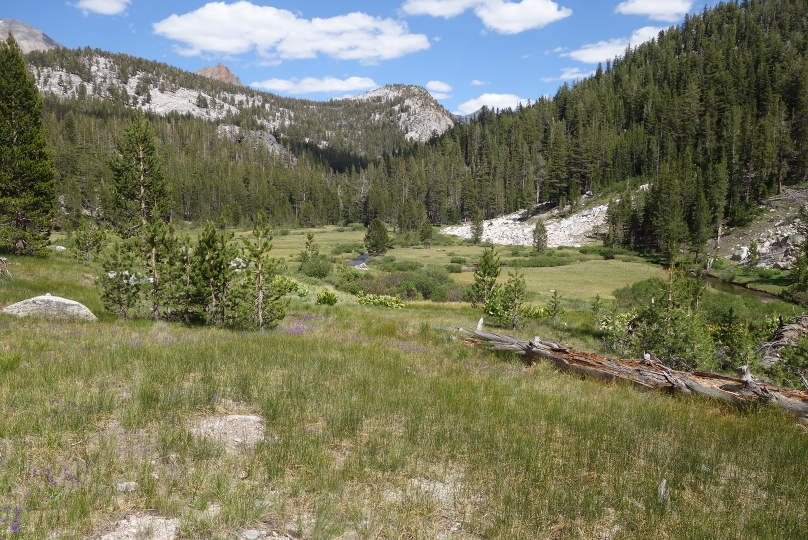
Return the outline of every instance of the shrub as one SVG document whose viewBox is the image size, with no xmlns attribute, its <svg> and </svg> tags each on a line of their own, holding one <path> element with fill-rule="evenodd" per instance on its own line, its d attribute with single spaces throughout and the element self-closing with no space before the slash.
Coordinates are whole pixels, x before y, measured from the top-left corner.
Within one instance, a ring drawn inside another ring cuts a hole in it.
<svg viewBox="0 0 808 540">
<path fill-rule="evenodd" d="M 331 254 L 337 256 L 348 253 L 351 254 L 355 253 L 360 254 L 364 252 L 364 245 L 357 243 L 347 243 L 343 244 L 338 244 L 331 249 Z"/>
<path fill-rule="evenodd" d="M 569 264 L 569 261 L 554 255 L 537 255 L 529 258 L 520 260 L 516 263 L 512 261 L 505 261 L 505 264 L 509 266 L 517 266 L 525 268 L 538 268 L 563 266 Z"/>
<path fill-rule="evenodd" d="M 325 278 L 331 272 L 333 265 L 324 255 L 317 255 L 305 262 L 301 263 L 300 268 L 301 273 L 309 277 L 313 277 L 321 279 Z"/>
<path fill-rule="evenodd" d="M 467 263 L 467 259 L 463 257 L 451 257 L 450 262 L 453 264 L 461 265 L 465 265 Z"/>
<path fill-rule="evenodd" d="M 358 304 L 363 305 L 385 307 L 393 309 L 400 309 L 406 306 L 400 298 L 388 295 L 362 294 L 359 295 Z"/>
<path fill-rule="evenodd" d="M 449 264 L 445 265 L 446 270 L 451 273 L 461 273 L 462 271 L 462 265 L 460 264 Z"/>
<path fill-rule="evenodd" d="M 317 294 L 316 300 L 317 304 L 322 305 L 327 305 L 332 306 L 336 304 L 338 299 L 336 294 L 328 290 L 324 289 Z"/>
<path fill-rule="evenodd" d="M 286 236 L 290 234 L 290 230 L 288 229 L 281 229 L 277 232 L 278 236 Z"/>
</svg>

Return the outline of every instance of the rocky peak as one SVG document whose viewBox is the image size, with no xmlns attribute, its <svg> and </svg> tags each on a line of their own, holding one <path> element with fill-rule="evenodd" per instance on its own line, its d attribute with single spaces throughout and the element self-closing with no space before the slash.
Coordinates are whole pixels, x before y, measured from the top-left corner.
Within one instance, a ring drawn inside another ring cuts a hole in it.
<svg viewBox="0 0 808 540">
<path fill-rule="evenodd" d="M 209 78 L 227 83 L 238 85 L 242 85 L 241 80 L 228 69 L 228 68 L 219 62 L 215 67 L 207 66 L 202 68 L 196 72 L 196 74 Z"/>
<path fill-rule="evenodd" d="M 36 28 L 20 21 L 13 19 L 0 19 L 0 39 L 5 40 L 10 32 L 14 37 L 24 54 L 35 50 L 46 51 L 55 48 L 64 47 Z"/>
<path fill-rule="evenodd" d="M 455 122 L 454 116 L 439 104 L 425 88 L 419 86 L 395 84 L 397 85 L 388 85 L 351 98 L 358 101 L 402 102 L 394 107 L 398 116 L 398 125 L 405 133 L 406 138 L 425 142 L 433 136 L 442 134 L 452 127 Z"/>
</svg>

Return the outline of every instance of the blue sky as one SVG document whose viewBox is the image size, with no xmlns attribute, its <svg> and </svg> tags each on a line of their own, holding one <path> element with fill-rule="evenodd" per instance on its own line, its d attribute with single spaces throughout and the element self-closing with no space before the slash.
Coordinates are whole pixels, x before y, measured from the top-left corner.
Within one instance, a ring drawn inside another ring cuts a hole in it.
<svg viewBox="0 0 808 540">
<path fill-rule="evenodd" d="M 349 0 L 340 2 L 316 0 L 251 0 L 211 2 L 204 0 L 5 0 L 0 18 L 13 18 L 35 26 L 66 47 L 90 47 L 153 59 L 191 71 L 222 61 L 248 85 L 282 95 L 320 100 L 358 94 L 389 83 L 425 85 L 448 110 L 458 113 L 471 113 L 481 106 L 498 107 L 515 106 L 518 101 L 553 95 L 561 83 L 591 74 L 599 62 L 621 54 L 628 44 L 637 45 L 704 8 L 705 3 L 692 0 L 411 0 Z"/>
</svg>

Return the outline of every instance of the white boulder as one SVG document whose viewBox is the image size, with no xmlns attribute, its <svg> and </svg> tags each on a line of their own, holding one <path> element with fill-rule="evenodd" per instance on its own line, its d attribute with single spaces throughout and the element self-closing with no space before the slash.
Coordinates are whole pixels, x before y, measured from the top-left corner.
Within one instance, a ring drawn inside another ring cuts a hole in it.
<svg viewBox="0 0 808 540">
<path fill-rule="evenodd" d="M 47 294 L 22 301 L 8 306 L 0 311 L 0 313 L 12 314 L 21 317 L 31 316 L 72 319 L 77 319 L 91 321 L 96 321 L 97 317 L 85 306 L 78 302 L 64 298 Z"/>
</svg>

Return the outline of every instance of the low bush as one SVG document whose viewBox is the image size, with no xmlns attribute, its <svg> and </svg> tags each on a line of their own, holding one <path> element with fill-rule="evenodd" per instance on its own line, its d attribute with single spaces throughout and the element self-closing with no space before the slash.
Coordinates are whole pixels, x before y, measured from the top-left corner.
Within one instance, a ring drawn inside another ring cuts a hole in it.
<svg viewBox="0 0 808 540">
<path fill-rule="evenodd" d="M 394 296 L 386 295 L 364 294 L 359 294 L 358 303 L 362 305 L 385 307 L 395 309 L 400 309 L 406 306 L 400 298 Z"/>
<path fill-rule="evenodd" d="M 317 295 L 316 300 L 317 304 L 322 305 L 327 305 L 332 306 L 336 304 L 338 299 L 336 294 L 326 289 L 322 289 Z"/>
<path fill-rule="evenodd" d="M 333 267 L 333 263 L 324 256 L 322 255 L 313 256 L 310 260 L 301 263 L 299 272 L 307 276 L 321 279 L 325 278 L 331 271 Z"/>
<path fill-rule="evenodd" d="M 463 257 L 451 257 L 450 262 L 453 264 L 461 265 L 465 265 L 467 263 L 467 259 Z"/>
<path fill-rule="evenodd" d="M 462 265 L 458 263 L 451 263 L 453 264 L 449 264 L 445 265 L 446 270 L 450 273 L 461 273 L 462 271 Z"/>
<path fill-rule="evenodd" d="M 342 244 L 338 244 L 331 249 L 331 254 L 337 256 L 344 254 L 360 254 L 364 253 L 364 246 L 359 243 L 346 243 Z"/>
<path fill-rule="evenodd" d="M 511 267 L 516 266 L 524 268 L 532 268 L 555 267 L 567 265 L 571 262 L 554 254 L 535 255 L 529 258 L 515 260 L 511 259 L 502 261 L 502 265 Z"/>
</svg>

